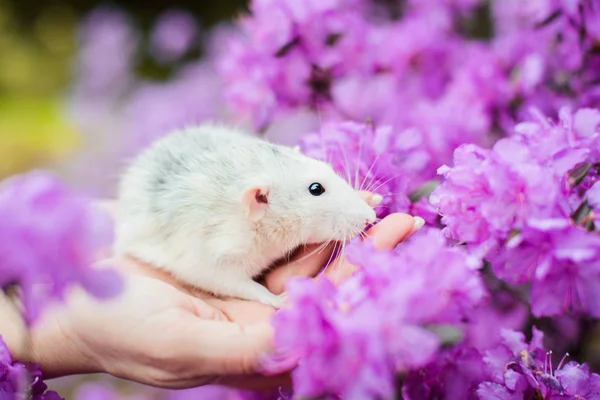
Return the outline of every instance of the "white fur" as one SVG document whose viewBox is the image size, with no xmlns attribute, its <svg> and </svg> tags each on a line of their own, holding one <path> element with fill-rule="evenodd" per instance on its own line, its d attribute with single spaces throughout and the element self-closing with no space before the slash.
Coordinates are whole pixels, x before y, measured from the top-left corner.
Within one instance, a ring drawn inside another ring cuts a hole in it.
<svg viewBox="0 0 600 400">
<path fill-rule="evenodd" d="M 253 279 L 292 249 L 302 244 L 348 239 L 357 235 L 375 216 L 373 209 L 359 197 L 357 192 L 340 177 L 325 163 L 306 157 L 294 149 L 268 143 L 229 126 L 213 124 L 205 124 L 171 133 L 153 144 L 127 170 L 121 181 L 118 206 L 116 252 L 121 255 L 127 254 L 171 272 L 177 279 L 215 294 L 259 301 L 276 306 L 281 305 L 282 297 L 274 295 Z M 268 188 L 269 193 L 266 214 L 257 223 L 247 219 L 240 199 L 245 189 L 256 185 Z M 308 188 L 314 182 L 322 183 L 326 190 L 321 196 L 310 195 Z"/>
</svg>

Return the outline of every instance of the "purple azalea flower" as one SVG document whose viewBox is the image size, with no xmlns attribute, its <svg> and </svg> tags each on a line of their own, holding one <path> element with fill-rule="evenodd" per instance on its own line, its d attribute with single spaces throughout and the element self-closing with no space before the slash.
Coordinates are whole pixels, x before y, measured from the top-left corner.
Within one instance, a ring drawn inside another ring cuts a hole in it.
<svg viewBox="0 0 600 400">
<path fill-rule="evenodd" d="M 2 400 L 7 396 L 15 396 L 13 397 L 7 397 L 7 400 L 16 398 L 16 394 L 24 391 L 24 386 L 27 372 L 22 364 L 13 365 L 12 357 L 1 336 L 0 337 L 0 393 Z"/>
<path fill-rule="evenodd" d="M 93 207 L 87 199 L 72 192 L 52 173 L 41 171 L 32 172 L 12 177 L 3 182 L 0 188 L 0 218 L 3 222 L 0 228 L 0 286 L 17 283 L 22 289 L 26 320 L 31 323 L 38 317 L 44 304 L 53 298 L 61 299 L 69 285 L 79 284 L 90 293 L 101 298 L 114 295 L 120 290 L 122 283 L 116 272 L 110 269 L 95 269 L 89 267 L 95 257 L 95 253 L 112 242 L 112 226 L 108 216 Z"/>
<path fill-rule="evenodd" d="M 186 53 L 191 47 L 198 33 L 198 28 L 194 17 L 189 13 L 182 10 L 175 9 L 167 11 L 160 15 L 151 32 L 150 37 L 151 47 L 158 60 L 169 62 L 176 60 Z"/>
<path fill-rule="evenodd" d="M 433 363 L 423 368 L 412 370 L 406 376 L 402 389 L 403 398 L 407 400 L 436 399 L 441 398 L 451 400 L 474 400 L 478 399 L 476 392 L 478 385 L 488 377 L 482 358 L 482 354 L 476 349 L 461 345 L 441 352 Z"/>
<path fill-rule="evenodd" d="M 290 282 L 286 289 L 292 304 L 291 308 L 279 311 L 274 318 L 276 349 L 300 361 L 293 373 L 295 395 L 308 397 L 327 394 L 340 395 L 346 399 L 387 398 L 394 393 L 394 376 L 398 372 L 427 365 L 439 350 L 440 342 L 437 336 L 426 327 L 430 324 L 458 324 L 463 316 L 485 297 L 485 291 L 478 274 L 479 263 L 462 249 L 446 247 L 446 242 L 438 230 L 429 230 L 417 235 L 391 252 L 377 251 L 370 242 L 349 244 L 346 251 L 347 260 L 361 267 L 356 274 L 338 287 L 326 280 L 299 280 Z"/>
<path fill-rule="evenodd" d="M 138 43 L 137 33 L 134 29 L 132 23 L 126 14 L 120 9 L 109 7 L 99 7 L 90 13 L 82 22 L 79 34 L 80 47 L 77 60 L 78 74 L 75 92 L 90 99 L 100 100 L 108 95 L 112 101 L 116 99 L 112 96 L 120 94 L 123 87 L 127 87 L 132 78 L 131 71 Z"/>
<path fill-rule="evenodd" d="M 477 0 L 453 1 L 407 1 L 397 10 L 354 0 L 302 1 L 292 5 L 279 1 L 256 1 L 251 2 L 252 16 L 244 19 L 238 24 L 242 32 L 234 36 L 219 62 L 230 104 L 239 112 L 253 115 L 256 127 L 264 127 L 280 112 L 308 107 L 330 120 L 374 121 L 378 125 L 389 125 L 399 132 L 410 130 L 424 152 L 426 166 L 421 172 L 430 176 L 440 162 L 448 161 L 454 148 L 465 142 L 484 144 L 490 142 L 487 133 L 497 127 L 506 131 L 533 105 L 549 113 L 565 105 L 588 105 L 600 90 L 597 71 L 600 59 L 593 50 L 593 28 L 589 28 L 597 18 L 598 11 L 587 5 L 581 10 L 549 1 L 540 1 L 529 4 L 514 0 L 492 3 L 491 16 L 498 28 L 490 43 L 485 45 L 457 34 L 454 21 L 457 15 L 468 16 L 481 2 Z M 558 9 L 563 9 L 558 18 L 540 28 L 536 26 L 550 17 Z M 583 26 L 589 37 L 582 42 L 579 38 Z M 589 92 L 578 100 L 572 93 Z M 248 70 L 240 71 L 238 65 L 245 65 Z"/>
<path fill-rule="evenodd" d="M 599 315 L 599 305 L 594 294 L 600 284 L 600 269 L 598 249 L 600 238 L 587 232 L 583 227 L 585 219 L 593 219 L 593 215 L 582 217 L 582 222 L 571 220 L 579 205 L 586 198 L 586 190 L 580 186 L 581 180 L 591 190 L 596 173 L 592 168 L 587 182 L 581 177 L 572 178 L 576 167 L 597 162 L 600 112 L 584 108 L 573 113 L 566 109 L 562 109 L 560 124 L 549 122 L 538 115 L 538 121 L 518 125 L 514 136 L 498 141 L 490 151 L 471 145 L 463 145 L 456 150 L 454 166 L 440 168 L 446 180 L 431 194 L 430 201 L 443 214 L 442 223 L 446 225 L 445 232 L 449 237 L 466 242 L 476 254 L 489 258 L 495 273 L 502 279 L 513 284 L 531 282 L 531 302 L 534 315 L 558 315 L 566 309 L 595 316 Z"/>
<path fill-rule="evenodd" d="M 457 323 L 487 295 L 478 271 L 482 265 L 480 260 L 469 255 L 459 247 L 448 247 L 446 241 L 438 229 L 422 229 L 407 242 L 402 243 L 392 252 L 382 252 L 375 249 L 370 242 L 362 244 L 354 243 L 345 248 L 346 258 L 352 263 L 362 267 L 352 280 L 341 287 L 342 295 L 347 296 L 354 302 L 376 299 L 383 309 L 395 309 L 394 317 L 406 322 L 425 323 Z"/>
<path fill-rule="evenodd" d="M 0 399 L 5 400 L 19 400 L 25 398 L 24 396 L 29 392 L 31 400 L 63 400 L 65 399 L 53 391 L 48 391 L 47 385 L 43 382 L 41 372 L 37 364 L 14 362 L 5 343 L 0 334 Z"/>
<path fill-rule="evenodd" d="M 566 354 L 554 370 L 551 352 L 544 352 L 542 344 L 543 334 L 534 327 L 532 341 L 527 345 L 523 333 L 506 330 L 502 330 L 503 343 L 495 349 L 487 351 L 484 360 L 490 373 L 490 380 L 481 383 L 477 392 L 481 399 L 496 399 L 503 400 L 523 398 L 559 399 L 564 398 L 593 399 L 600 395 L 600 376 L 590 372 L 588 366 L 571 361 L 565 364 Z"/>
<path fill-rule="evenodd" d="M 219 68 L 227 85 L 227 96 L 238 112 L 253 115 L 254 126 L 258 128 L 266 125 L 280 108 L 295 108 L 305 104 L 315 105 L 328 96 L 330 80 L 335 76 L 344 73 L 345 63 L 359 62 L 361 51 L 368 43 L 366 36 L 367 23 L 358 12 L 362 2 L 357 0 L 341 0 L 289 2 L 264 0 L 257 0 L 250 3 L 252 17 L 242 19 L 239 25 L 242 29 L 242 34 L 231 38 L 227 45 L 228 51 L 219 61 Z M 239 69 L 239 65 L 245 65 L 244 71 Z M 348 30 L 347 26 L 353 26 L 353 30 Z"/>
<path fill-rule="evenodd" d="M 600 316 L 600 298 L 596 295 L 600 289 L 600 237 L 583 229 L 570 226 L 568 221 L 558 220 L 562 226 L 539 226 L 525 229 L 508 243 L 509 248 L 494 259 L 494 270 L 499 277 L 513 283 L 531 282 L 531 299 L 532 311 L 535 316 L 550 316 L 559 315 L 566 310 L 584 315 Z"/>
<path fill-rule="evenodd" d="M 554 113 L 564 105 L 579 106 L 597 105 L 598 80 L 599 75 L 597 63 L 600 58 L 594 49 L 596 27 L 590 28 L 598 19 L 598 9 L 590 2 L 551 0 L 529 2 L 522 2 L 518 0 L 491 1 L 495 32 L 494 47 L 506 64 L 514 66 L 511 79 L 511 87 L 514 91 L 514 98 L 519 100 L 520 106 L 514 114 L 517 120 L 522 119 L 531 106 L 539 108 L 545 113 Z"/>
<path fill-rule="evenodd" d="M 491 292 L 489 298 L 485 301 L 481 303 L 464 318 L 462 327 L 466 339 L 461 344 L 482 351 L 496 346 L 501 342 L 500 329 L 522 330 L 525 326 L 529 317 L 529 311 L 527 305 L 515 299 L 515 296 L 505 291 L 500 290 L 492 284 L 488 284 Z"/>
<path fill-rule="evenodd" d="M 70 181 L 76 183 L 79 189 L 98 196 L 110 196 L 114 194 L 115 176 L 119 175 L 116 165 L 121 165 L 118 154 L 123 140 L 122 119 L 122 109 L 127 97 L 136 83 L 134 67 L 140 44 L 139 33 L 129 17 L 121 8 L 101 6 L 95 9 L 82 19 L 78 31 L 78 50 L 75 61 L 75 75 L 66 102 L 66 112 L 69 119 L 81 134 L 81 145 L 76 152 L 63 162 L 61 175 Z"/>
<path fill-rule="evenodd" d="M 379 396 L 386 398 L 394 393 L 393 372 L 394 366 L 383 341 L 383 330 L 384 316 L 371 303 L 357 309 L 345 311 L 343 307 L 334 305 L 336 289 L 327 279 L 316 282 L 309 280 L 298 280 L 290 283 L 286 289 L 294 305 L 290 310 L 280 311 L 275 317 L 273 323 L 276 330 L 275 344 L 278 350 L 294 354 L 302 360 L 293 372 L 294 392 L 295 396 L 312 397 L 329 394 L 340 395 L 349 399 L 371 398 Z"/>
</svg>

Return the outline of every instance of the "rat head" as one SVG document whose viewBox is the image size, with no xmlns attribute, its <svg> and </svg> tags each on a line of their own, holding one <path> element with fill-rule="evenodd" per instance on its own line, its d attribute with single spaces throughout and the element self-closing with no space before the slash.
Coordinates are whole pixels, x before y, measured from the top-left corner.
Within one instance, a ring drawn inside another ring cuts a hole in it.
<svg viewBox="0 0 600 400">
<path fill-rule="evenodd" d="M 260 222 L 266 233 L 271 232 L 276 236 L 278 231 L 290 241 L 296 244 L 306 244 L 323 242 L 329 240 L 342 241 L 351 239 L 365 229 L 366 225 L 374 222 L 376 218 L 375 212 L 357 192 L 326 163 L 305 156 L 296 151 L 285 148 L 274 147 L 275 163 L 259 176 L 254 184 L 247 185 L 242 196 L 242 202 L 248 219 L 254 222 Z"/>
</svg>

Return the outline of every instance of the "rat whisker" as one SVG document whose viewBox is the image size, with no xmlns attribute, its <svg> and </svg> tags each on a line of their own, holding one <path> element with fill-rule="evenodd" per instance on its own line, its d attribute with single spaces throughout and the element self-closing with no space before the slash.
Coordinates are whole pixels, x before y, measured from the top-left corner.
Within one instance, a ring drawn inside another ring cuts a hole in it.
<svg viewBox="0 0 600 400">
<path fill-rule="evenodd" d="M 328 272 L 331 266 L 332 269 L 333 268 L 332 264 L 333 264 L 335 260 L 334 256 L 338 251 L 339 242 L 336 242 L 334 246 L 333 250 L 323 268 L 321 273 L 324 274 Z"/>
<path fill-rule="evenodd" d="M 373 187 L 375 187 L 378 185 L 387 183 L 389 180 L 393 179 L 399 175 L 393 176 L 388 180 L 384 180 L 383 178 L 376 177 L 378 176 L 374 172 L 373 177 L 368 185 L 367 185 L 365 190 L 370 191 L 374 191 Z"/>
<path fill-rule="evenodd" d="M 322 273 L 324 273 L 328 270 L 332 263 L 332 261 L 335 261 L 334 255 L 335 256 L 338 250 L 338 246 L 340 242 L 335 242 L 333 250 L 329 257 L 329 258 L 324 267 Z"/>
<path fill-rule="evenodd" d="M 336 278 L 336 282 L 337 281 L 339 277 L 342 270 L 341 266 L 344 259 L 345 248 L 347 243 L 345 240 L 344 242 L 342 242 L 341 248 L 338 254 L 337 261 L 338 259 L 336 274 L 337 274 Z"/>
<path fill-rule="evenodd" d="M 294 264 L 299 263 L 311 257 L 316 254 L 321 252 L 328 247 L 331 242 L 331 240 L 329 240 L 321 244 L 315 249 L 306 255 L 298 259 L 293 261 Z"/>
<path fill-rule="evenodd" d="M 329 149 L 327 140 L 324 138 L 322 133 L 323 123 L 320 108 L 318 108 L 319 126 L 319 139 L 321 143 L 321 146 L 323 154 L 325 161 L 328 165 L 332 165 L 332 161 L 334 156 L 334 152 Z"/>
<path fill-rule="evenodd" d="M 313 255 L 322 253 L 333 241 L 335 248 L 335 243 L 333 239 L 328 239 L 327 241 L 321 244 L 311 252 L 297 260 L 296 260 L 292 263 L 298 263 L 304 260 L 313 256 Z M 306 247 L 306 245 L 303 246 Z"/>
<path fill-rule="evenodd" d="M 316 111 L 318 122 L 318 135 L 320 143 L 323 156 L 324 162 L 331 165 L 331 159 L 333 156 L 333 152 L 329 151 L 328 150 L 325 139 L 324 139 L 322 134 L 323 122 L 322 113 L 321 108 L 319 103 L 317 101 L 316 106 Z"/>
<path fill-rule="evenodd" d="M 360 190 L 362 190 L 366 182 L 367 178 L 371 173 L 373 168 L 377 162 L 380 158 L 382 153 L 379 153 L 371 164 L 361 184 Z M 367 188 L 376 178 L 377 180 L 376 175 L 378 171 L 374 171 L 372 176 L 368 184 L 367 183 Z"/>
<path fill-rule="evenodd" d="M 351 172 L 349 162 L 343 147 L 338 139 L 335 139 L 336 143 L 338 147 L 339 148 L 344 160 L 344 168 L 346 176 L 346 179 L 349 185 L 352 185 L 351 174 Z"/>
<path fill-rule="evenodd" d="M 375 192 L 380 188 L 394 179 L 398 177 L 403 175 L 403 173 L 398 173 L 400 174 L 397 174 L 384 181 L 384 182 L 379 184 L 379 185 L 374 188 L 369 189 L 369 191 Z"/>
<path fill-rule="evenodd" d="M 319 102 L 318 102 L 315 104 L 316 108 L 316 112 L 318 120 L 319 125 L 319 129 L 321 129 L 323 125 L 323 122 L 321 108 Z"/>
<path fill-rule="evenodd" d="M 330 266 L 331 266 L 332 260 L 337 251 L 338 246 L 338 242 L 335 242 L 331 253 L 329 256 L 328 260 L 322 265 L 320 274 L 324 274 L 328 271 Z"/>
<path fill-rule="evenodd" d="M 377 169 L 373 171 L 373 168 L 377 163 L 380 159 L 380 158 L 383 153 L 379 153 L 371 165 L 365 176 L 365 181 L 367 177 L 372 171 L 372 176 L 369 182 L 366 186 L 370 186 L 377 178 L 378 180 L 377 175 L 379 171 L 379 166 L 377 166 Z M 363 182 L 364 185 L 364 180 Z"/>
<path fill-rule="evenodd" d="M 327 264 L 323 272 L 324 272 L 328 269 L 332 262 L 335 264 L 336 260 L 339 260 L 339 251 L 342 247 L 341 246 L 339 250 L 337 245 L 343 246 L 344 240 L 340 241 L 337 241 L 334 250 L 331 254 Z M 334 231 L 337 238 L 340 233 L 344 233 L 343 232 L 340 228 L 341 221 L 336 221 L 336 222 L 334 226 Z M 336 266 L 332 266 L 333 269 Z"/>
<path fill-rule="evenodd" d="M 352 186 L 352 184 L 350 164 L 347 157 L 343 147 L 340 141 L 336 138 L 332 138 L 340 152 L 342 156 L 344 161 L 343 170 L 339 174 L 342 178 L 346 180 L 349 185 Z M 344 175 L 345 173 L 346 177 L 344 178 L 343 174 Z M 333 156 L 333 151 L 331 152 L 332 156 Z M 322 141 L 322 136 L 321 139 Z"/>
<path fill-rule="evenodd" d="M 353 187 L 356 191 L 358 188 L 358 184 L 359 172 L 360 166 L 362 162 L 363 139 L 363 135 L 360 135 L 359 144 L 359 151 L 357 157 L 355 172 L 355 177 Z"/>
</svg>

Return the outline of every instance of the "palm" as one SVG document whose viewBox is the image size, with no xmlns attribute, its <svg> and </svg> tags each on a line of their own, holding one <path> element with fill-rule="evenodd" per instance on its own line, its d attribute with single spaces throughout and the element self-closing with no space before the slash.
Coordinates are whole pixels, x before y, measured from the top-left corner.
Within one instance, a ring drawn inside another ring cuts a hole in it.
<svg viewBox="0 0 600 400">
<path fill-rule="evenodd" d="M 118 267 L 126 281 L 125 290 L 117 297 L 108 301 L 98 301 L 77 290 L 69 299 L 68 306 L 56 315 L 57 325 L 78 344 L 78 350 L 90 365 L 90 372 L 103 371 L 113 375 L 152 385 L 171 388 L 191 387 L 215 381 L 230 385 L 255 389 L 278 386 L 288 380 L 289 376 L 268 377 L 258 376 L 260 357 L 270 350 L 272 334 L 269 319 L 275 310 L 263 304 L 235 299 L 220 299 L 181 284 L 162 271 L 132 259 L 107 259 L 98 264 Z M 266 275 L 264 283 L 273 293 L 281 293 L 287 280 L 294 276 L 314 277 L 330 256 L 330 250 L 304 257 L 312 249 L 307 249 L 299 261 L 282 266 Z M 393 214 L 384 219 L 368 232 L 378 248 L 392 248 L 410 233 L 415 219 L 405 214 Z M 322 275 L 337 282 L 352 272 L 355 267 L 341 258 Z"/>
</svg>

